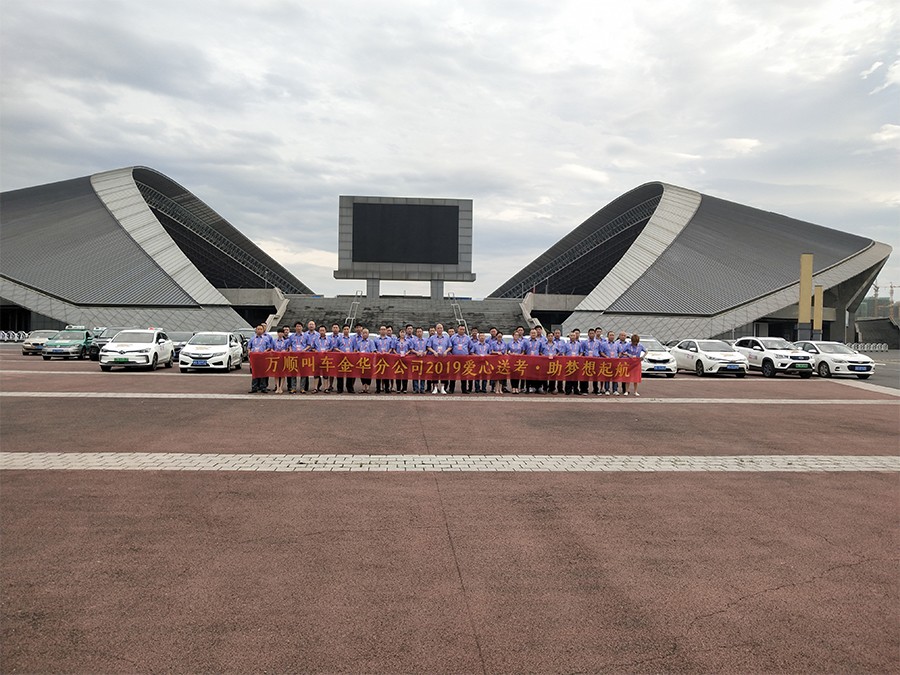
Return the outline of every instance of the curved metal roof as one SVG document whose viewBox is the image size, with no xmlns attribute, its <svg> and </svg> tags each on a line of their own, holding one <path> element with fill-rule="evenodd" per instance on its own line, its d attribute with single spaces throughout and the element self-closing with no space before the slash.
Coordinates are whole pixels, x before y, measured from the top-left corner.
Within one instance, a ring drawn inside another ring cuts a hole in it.
<svg viewBox="0 0 900 675">
<path fill-rule="evenodd" d="M 190 192 L 162 174 L 146 167 L 133 167 L 31 188 L 6 192 L 0 195 L 2 268 L 0 274 L 13 282 L 75 305 L 189 307 L 230 304 L 215 288 L 260 288 L 273 285 L 289 293 L 308 294 L 312 291 Z"/>
<path fill-rule="evenodd" d="M 9 279 L 78 305 L 133 305 L 196 306 L 196 302 L 135 240 L 108 211 L 94 190 L 89 176 L 52 184 L 6 192 L 0 195 L 2 267 L 0 273 Z"/>
<path fill-rule="evenodd" d="M 821 271 L 870 246 L 873 240 L 713 197 L 703 195 L 695 214 L 671 244 L 635 282 L 607 308 L 610 312 L 664 314 L 713 315 L 796 282 L 799 274 L 799 256 L 803 253 L 814 253 L 815 271 Z"/>
</svg>

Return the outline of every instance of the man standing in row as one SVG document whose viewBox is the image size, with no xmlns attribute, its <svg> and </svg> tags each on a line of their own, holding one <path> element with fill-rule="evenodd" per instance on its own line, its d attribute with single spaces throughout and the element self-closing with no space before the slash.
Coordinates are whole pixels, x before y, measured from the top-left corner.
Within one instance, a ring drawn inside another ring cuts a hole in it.
<svg viewBox="0 0 900 675">
<path fill-rule="evenodd" d="M 274 350 L 275 345 L 271 337 L 266 332 L 266 326 L 260 323 L 255 330 L 255 336 L 250 339 L 248 346 L 248 351 L 252 353 L 260 353 Z M 249 393 L 268 393 L 269 377 L 253 377 L 251 389 Z"/>
</svg>

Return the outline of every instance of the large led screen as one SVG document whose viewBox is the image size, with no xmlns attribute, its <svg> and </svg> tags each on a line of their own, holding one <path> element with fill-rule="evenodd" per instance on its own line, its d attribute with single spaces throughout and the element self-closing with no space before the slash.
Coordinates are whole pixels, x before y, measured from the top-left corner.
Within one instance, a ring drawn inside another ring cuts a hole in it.
<svg viewBox="0 0 900 675">
<path fill-rule="evenodd" d="M 353 206 L 352 257 L 354 262 L 421 264 L 448 264 L 455 265 L 459 263 L 459 206 L 452 205 L 395 204 L 354 202 Z"/>
</svg>

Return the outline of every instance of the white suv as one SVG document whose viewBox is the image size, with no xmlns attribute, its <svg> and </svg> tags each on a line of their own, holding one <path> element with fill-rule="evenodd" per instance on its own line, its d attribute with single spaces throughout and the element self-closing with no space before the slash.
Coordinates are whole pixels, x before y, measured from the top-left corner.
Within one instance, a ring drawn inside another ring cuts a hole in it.
<svg viewBox="0 0 900 675">
<path fill-rule="evenodd" d="M 161 362 L 168 368 L 173 367 L 174 357 L 174 344 L 163 331 L 156 329 L 136 330 L 130 329 L 120 331 L 113 339 L 101 348 L 99 356 L 101 370 L 107 372 L 113 367 L 132 368 L 136 367 L 155 370 Z"/>
<path fill-rule="evenodd" d="M 775 377 L 777 373 L 794 373 L 807 380 L 813 373 L 813 361 L 811 355 L 799 349 L 794 345 L 782 338 L 774 337 L 744 337 L 735 342 L 734 349 L 746 357 L 752 370 L 760 370 L 765 377 Z"/>
</svg>

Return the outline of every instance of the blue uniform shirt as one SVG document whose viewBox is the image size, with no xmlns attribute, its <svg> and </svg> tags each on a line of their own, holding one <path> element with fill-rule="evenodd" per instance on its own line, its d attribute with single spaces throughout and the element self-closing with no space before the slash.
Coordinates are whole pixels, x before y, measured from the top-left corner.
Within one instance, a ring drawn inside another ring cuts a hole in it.
<svg viewBox="0 0 900 675">
<path fill-rule="evenodd" d="M 493 349 L 492 345 L 488 341 L 482 342 L 476 341 L 471 344 L 471 353 L 477 355 L 488 355 L 492 353 Z"/>
<path fill-rule="evenodd" d="M 372 338 L 364 339 L 360 336 L 356 341 L 355 346 L 355 351 L 362 353 L 371 353 L 376 351 L 376 346 L 375 342 Z"/>
<path fill-rule="evenodd" d="M 524 339 L 520 339 L 514 338 L 507 347 L 507 352 L 511 354 L 521 354 L 525 352 L 525 348 L 526 342 Z"/>
<path fill-rule="evenodd" d="M 264 352 L 270 349 L 274 349 L 274 343 L 270 335 L 264 333 L 262 336 L 254 335 L 249 341 L 249 351 L 254 352 Z"/>
<path fill-rule="evenodd" d="M 601 345 L 600 340 L 595 339 L 591 340 L 585 341 L 583 345 L 583 355 L 585 356 L 596 357 L 600 356 L 600 347 Z"/>
<path fill-rule="evenodd" d="M 410 341 L 405 339 L 397 339 L 394 348 L 395 352 L 401 356 L 405 356 L 409 352 L 410 348 Z"/>
<path fill-rule="evenodd" d="M 455 355 L 466 355 L 470 354 L 470 350 L 471 340 L 469 336 L 464 334 L 462 335 L 454 334 L 450 337 L 451 353 Z"/>
<path fill-rule="evenodd" d="M 546 344 L 539 338 L 533 339 L 529 338 L 524 341 L 524 353 L 527 355 L 546 355 Z"/>
<path fill-rule="evenodd" d="M 415 352 L 425 352 L 427 345 L 427 340 L 424 336 L 420 338 L 416 336 L 413 336 L 406 341 L 409 346 L 409 350 Z"/>
<path fill-rule="evenodd" d="M 332 348 L 333 350 L 346 353 L 354 351 L 355 336 L 351 334 L 345 337 L 341 333 L 332 343 Z"/>
<path fill-rule="evenodd" d="M 440 356 L 446 355 L 449 351 L 451 346 L 449 335 L 445 333 L 440 336 L 436 334 L 429 337 L 427 341 L 426 347 L 432 349 L 434 353 Z"/>
<path fill-rule="evenodd" d="M 279 337 L 274 340 L 274 350 L 280 352 L 291 351 L 291 340 L 289 335 L 287 338 Z"/>
<path fill-rule="evenodd" d="M 391 352 L 394 346 L 393 337 L 384 335 L 386 336 L 379 336 L 374 339 L 376 350 L 379 353 L 385 354 Z"/>
<path fill-rule="evenodd" d="M 622 348 L 621 352 L 622 356 L 627 357 L 641 358 L 643 354 L 647 353 L 646 349 L 640 342 L 636 345 L 628 343 Z"/>
<path fill-rule="evenodd" d="M 492 353 L 500 354 L 504 354 L 507 352 L 507 348 L 506 344 L 502 338 L 497 339 L 492 341 L 491 345 Z"/>
</svg>

